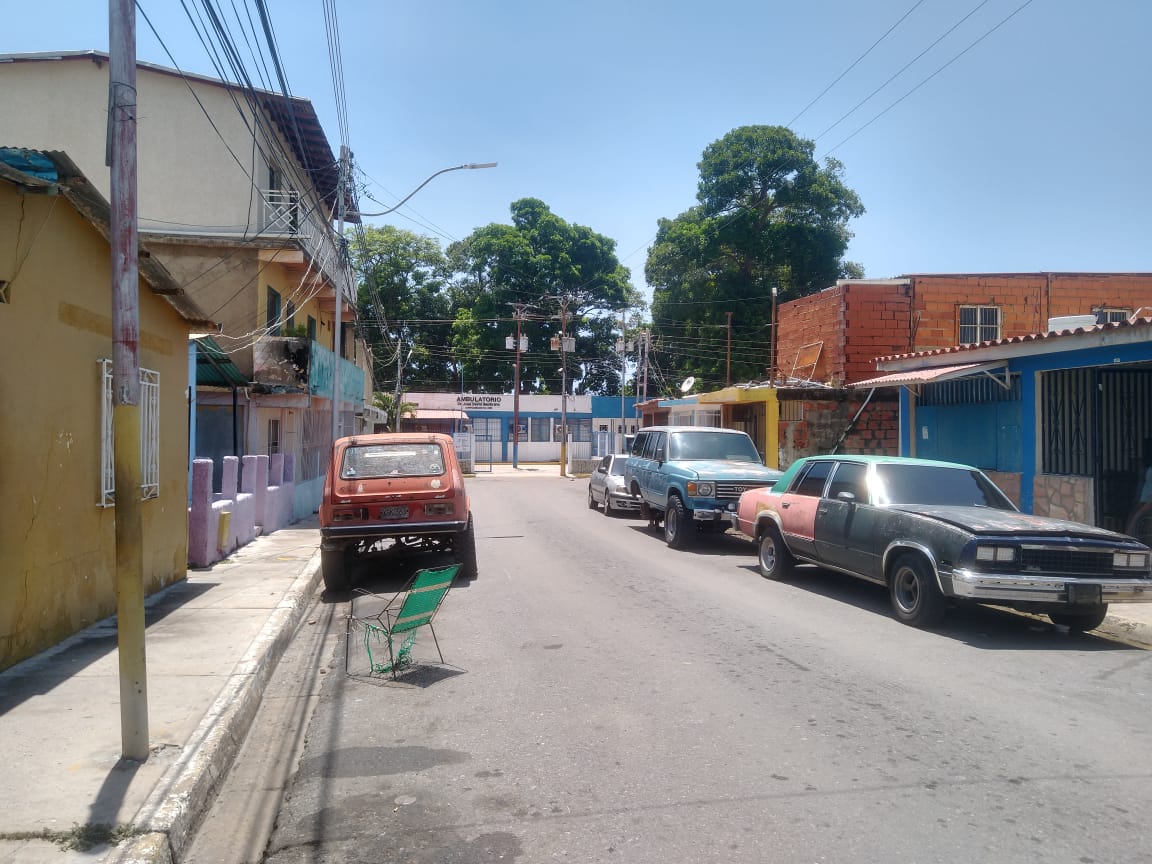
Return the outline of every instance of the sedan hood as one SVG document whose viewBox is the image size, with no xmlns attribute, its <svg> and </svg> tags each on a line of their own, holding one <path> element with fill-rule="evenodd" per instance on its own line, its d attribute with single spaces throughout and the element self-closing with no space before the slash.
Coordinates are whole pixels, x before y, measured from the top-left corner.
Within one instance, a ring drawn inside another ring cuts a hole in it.
<svg viewBox="0 0 1152 864">
<path fill-rule="evenodd" d="M 913 505 L 891 505 L 891 509 L 913 513 L 942 521 L 979 534 L 1016 534 L 1062 536 L 1107 540 L 1132 540 L 1127 537 L 1112 531 L 1075 522 L 1005 510 L 971 506 Z"/>
</svg>

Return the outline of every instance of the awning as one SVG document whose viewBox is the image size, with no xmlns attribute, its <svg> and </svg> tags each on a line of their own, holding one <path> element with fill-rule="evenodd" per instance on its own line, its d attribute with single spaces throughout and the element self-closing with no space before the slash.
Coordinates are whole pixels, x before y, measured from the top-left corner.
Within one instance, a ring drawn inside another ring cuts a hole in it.
<svg viewBox="0 0 1152 864">
<path fill-rule="evenodd" d="M 887 374 L 848 385 L 851 388 L 862 389 L 896 386 L 914 386 L 929 383 L 936 383 L 986 373 L 993 369 L 1002 368 L 1006 365 L 1004 361 L 989 362 L 929 368 Z M 1004 382 L 994 379 L 1003 386 Z"/>
<path fill-rule="evenodd" d="M 193 339 L 197 346 L 196 363 L 196 386 L 245 387 L 250 383 L 241 371 L 231 360 L 226 352 L 209 335 Z"/>
</svg>

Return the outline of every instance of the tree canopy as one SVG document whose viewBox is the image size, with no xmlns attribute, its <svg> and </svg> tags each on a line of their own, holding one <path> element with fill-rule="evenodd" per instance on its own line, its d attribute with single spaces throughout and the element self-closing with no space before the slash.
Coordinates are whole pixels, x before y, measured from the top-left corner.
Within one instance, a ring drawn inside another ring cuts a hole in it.
<svg viewBox="0 0 1152 864">
<path fill-rule="evenodd" d="M 569 392 L 620 393 L 620 365 L 614 342 L 621 308 L 643 306 L 642 298 L 629 283 L 629 274 L 616 257 L 614 241 L 586 227 L 565 222 L 538 199 L 526 198 L 511 203 L 511 224 L 488 224 L 443 251 L 436 240 L 390 226 L 363 228 L 352 245 L 353 262 L 360 279 L 358 310 L 364 333 L 373 349 L 377 389 L 393 390 L 399 350 L 405 391 L 466 389 L 472 392 L 511 392 L 513 385 L 515 352 L 505 347 L 505 338 L 516 335 L 516 316 L 521 315 L 521 332 L 530 344 L 521 359 L 521 393 L 556 393 L 560 391 L 560 354 L 550 349 L 551 337 L 559 335 L 561 315 L 566 313 L 566 333 L 575 339 L 575 349 L 567 356 Z"/>
<path fill-rule="evenodd" d="M 527 393 L 560 393 L 560 354 L 549 349 L 551 337 L 559 334 L 562 315 L 566 317 L 565 331 L 575 339 L 575 350 L 567 356 L 569 392 L 619 392 L 620 382 L 610 323 L 625 305 L 637 306 L 643 301 L 629 283 L 629 274 L 616 257 L 614 241 L 584 226 L 567 223 L 538 199 L 526 198 L 511 203 L 512 224 L 488 224 L 448 248 L 448 256 L 456 276 L 453 287 L 456 312 L 452 344 L 464 366 L 465 381 L 477 392 L 509 392 L 512 388 L 514 355 L 504 347 L 506 337 L 515 335 L 515 315 L 521 314 L 521 334 L 529 340 L 529 351 L 521 356 L 521 391 Z"/>
<path fill-rule="evenodd" d="M 699 162 L 698 204 L 673 219 L 659 219 L 657 237 L 649 252 L 645 272 L 653 293 L 653 333 L 658 350 L 668 353 L 674 374 L 704 376 L 708 385 L 724 385 L 730 356 L 732 382 L 764 379 L 768 367 L 773 288 L 780 303 L 819 291 L 845 276 L 862 277 L 860 265 L 842 260 L 851 237 L 847 222 L 865 211 L 856 194 L 842 181 L 843 165 L 828 157 L 821 166 L 813 157 L 814 144 L 782 126 L 747 126 L 736 128 L 706 148 Z"/>
</svg>

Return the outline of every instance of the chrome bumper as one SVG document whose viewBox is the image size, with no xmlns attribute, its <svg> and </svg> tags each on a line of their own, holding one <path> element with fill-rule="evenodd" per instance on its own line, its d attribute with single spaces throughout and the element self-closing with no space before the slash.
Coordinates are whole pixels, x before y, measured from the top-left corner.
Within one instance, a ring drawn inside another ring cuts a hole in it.
<svg viewBox="0 0 1152 864">
<path fill-rule="evenodd" d="M 466 530 L 468 522 L 459 521 L 357 524 L 345 525 L 337 525 L 321 528 L 322 547 L 326 541 L 385 539 L 394 537 L 457 534 Z"/>
<path fill-rule="evenodd" d="M 983 601 L 1008 601 L 1054 603 L 1068 603 L 1067 584 L 1100 586 L 1102 603 L 1152 602 L 1152 579 L 1086 578 L 1064 578 L 1052 576 L 1026 576 L 1018 574 L 992 574 L 961 569 L 951 572 L 952 594 L 957 597 Z"/>
</svg>

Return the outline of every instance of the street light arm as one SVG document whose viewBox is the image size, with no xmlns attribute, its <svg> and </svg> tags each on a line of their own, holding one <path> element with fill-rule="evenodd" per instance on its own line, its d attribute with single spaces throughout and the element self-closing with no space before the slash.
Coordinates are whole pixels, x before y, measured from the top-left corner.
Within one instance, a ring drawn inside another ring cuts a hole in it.
<svg viewBox="0 0 1152 864">
<path fill-rule="evenodd" d="M 491 168 L 496 167 L 498 163 L 492 162 L 488 163 L 467 163 L 442 169 L 432 174 L 394 206 L 382 211 L 374 213 L 366 213 L 360 212 L 351 214 L 360 217 L 373 217 L 387 215 L 397 210 L 435 178 L 440 175 L 449 172 L 459 170 L 471 170 Z"/>
</svg>

